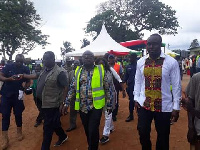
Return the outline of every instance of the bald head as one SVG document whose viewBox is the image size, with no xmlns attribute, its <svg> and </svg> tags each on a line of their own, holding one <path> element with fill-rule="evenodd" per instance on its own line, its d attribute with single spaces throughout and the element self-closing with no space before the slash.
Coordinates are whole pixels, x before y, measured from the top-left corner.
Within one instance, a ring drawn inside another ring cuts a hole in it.
<svg viewBox="0 0 200 150">
<path fill-rule="evenodd" d="M 86 50 L 83 54 L 82 56 L 87 55 L 92 55 L 94 58 L 94 53 L 88 50 Z"/>
<path fill-rule="evenodd" d="M 22 66 L 25 60 L 25 59 L 23 55 L 24 54 L 17 54 L 15 58 L 15 63 L 17 67 L 18 67 Z"/>
</svg>

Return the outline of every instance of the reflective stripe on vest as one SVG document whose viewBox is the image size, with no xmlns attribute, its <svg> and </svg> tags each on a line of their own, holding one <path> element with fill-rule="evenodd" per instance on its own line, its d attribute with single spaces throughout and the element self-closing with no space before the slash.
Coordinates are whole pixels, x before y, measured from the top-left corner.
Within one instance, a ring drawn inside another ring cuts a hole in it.
<svg viewBox="0 0 200 150">
<path fill-rule="evenodd" d="M 104 69 L 102 65 L 97 65 L 99 66 L 95 66 L 94 69 L 91 84 L 92 89 L 93 103 L 95 109 L 100 109 L 104 107 L 105 103 L 105 92 L 103 86 L 104 72 L 105 74 Z M 76 97 L 75 106 L 75 110 L 80 110 L 80 76 L 82 68 L 81 67 L 77 67 L 77 69 L 75 71 L 75 75 L 76 91 Z"/>
</svg>

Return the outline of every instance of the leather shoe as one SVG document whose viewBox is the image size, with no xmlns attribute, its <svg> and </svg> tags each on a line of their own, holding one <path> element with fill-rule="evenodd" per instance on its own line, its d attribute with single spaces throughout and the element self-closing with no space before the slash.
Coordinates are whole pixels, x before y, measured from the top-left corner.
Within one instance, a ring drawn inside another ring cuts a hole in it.
<svg viewBox="0 0 200 150">
<path fill-rule="evenodd" d="M 70 127 L 65 131 L 68 132 L 69 132 L 76 129 L 76 127 Z"/>
<path fill-rule="evenodd" d="M 130 121 L 134 120 L 133 115 L 132 117 L 130 116 L 129 115 L 125 121 L 127 122 L 131 122 Z"/>
</svg>

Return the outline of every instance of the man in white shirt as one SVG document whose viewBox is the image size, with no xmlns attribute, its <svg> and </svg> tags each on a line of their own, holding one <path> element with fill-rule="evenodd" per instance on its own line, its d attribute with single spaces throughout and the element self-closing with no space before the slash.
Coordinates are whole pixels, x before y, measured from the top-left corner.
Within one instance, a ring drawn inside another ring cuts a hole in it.
<svg viewBox="0 0 200 150">
<path fill-rule="evenodd" d="M 181 88 L 180 71 L 178 63 L 175 59 L 168 55 L 164 54 L 161 50 L 162 39 L 159 34 L 153 34 L 148 38 L 147 43 L 147 48 L 148 54 L 140 59 L 137 64 L 137 68 L 136 72 L 135 81 L 134 94 L 135 106 L 138 111 L 138 129 L 140 138 L 140 142 L 142 146 L 142 150 L 151 150 L 151 141 L 150 139 L 151 123 L 154 118 L 157 135 L 156 150 L 169 150 L 170 121 L 176 122 L 179 117 L 180 104 L 181 92 Z M 170 84 L 172 84 L 172 94 L 170 88 Z M 173 93 L 173 99 L 171 98 Z"/>
</svg>

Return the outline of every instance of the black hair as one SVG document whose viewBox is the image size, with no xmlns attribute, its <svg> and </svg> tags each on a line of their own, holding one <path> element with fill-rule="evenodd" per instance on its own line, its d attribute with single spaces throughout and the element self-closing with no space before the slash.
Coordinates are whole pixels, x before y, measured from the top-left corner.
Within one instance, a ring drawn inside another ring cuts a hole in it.
<svg viewBox="0 0 200 150">
<path fill-rule="evenodd" d="M 104 59 L 107 60 L 108 60 L 108 58 L 110 54 L 109 53 L 105 53 L 104 55 Z"/>
<path fill-rule="evenodd" d="M 50 58 L 55 60 L 55 54 L 51 51 L 47 51 L 43 54 L 45 55 L 49 55 Z"/>
<path fill-rule="evenodd" d="M 137 59 L 135 58 L 137 58 L 137 54 L 135 53 L 131 53 L 129 56 L 129 57 Z"/>
<path fill-rule="evenodd" d="M 16 57 L 19 57 L 25 59 L 23 54 L 17 54 Z"/>
<path fill-rule="evenodd" d="M 106 71 L 111 71 L 110 68 L 110 67 L 106 59 L 102 57 L 100 57 L 95 60 L 95 64 L 98 65 L 101 60 L 103 61 L 105 65 L 104 68 Z"/>
</svg>

